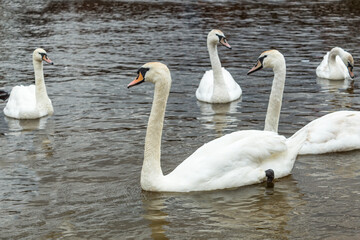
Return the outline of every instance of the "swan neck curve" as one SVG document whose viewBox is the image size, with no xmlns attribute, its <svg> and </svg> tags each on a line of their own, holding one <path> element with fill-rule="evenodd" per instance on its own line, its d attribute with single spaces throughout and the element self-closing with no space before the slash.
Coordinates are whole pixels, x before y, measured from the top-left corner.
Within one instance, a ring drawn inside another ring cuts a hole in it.
<svg viewBox="0 0 360 240">
<path fill-rule="evenodd" d="M 227 99 L 228 97 L 228 93 L 224 87 L 225 85 L 224 77 L 223 76 L 221 63 L 218 54 L 217 48 L 217 44 L 209 41 L 207 43 L 210 59 L 211 65 L 213 72 L 213 102 L 222 102 L 222 98 Z"/>
<path fill-rule="evenodd" d="M 265 121 L 265 125 L 264 129 L 265 131 L 269 131 L 278 132 L 278 126 L 279 122 L 282 103 L 283 93 L 285 83 L 286 73 L 286 68 L 285 59 L 283 59 L 275 65 L 273 69 L 274 73 L 274 77 L 272 85 L 267 112 Z"/>
<path fill-rule="evenodd" d="M 36 99 L 37 103 L 42 101 L 42 99 L 48 99 L 48 97 L 45 84 L 43 70 L 43 63 L 35 60 L 33 60 L 34 71 L 35 77 L 35 91 Z"/>
<path fill-rule="evenodd" d="M 156 190 L 163 176 L 160 159 L 161 157 L 161 144 L 163 125 L 167 101 L 171 85 L 171 78 L 170 73 L 165 76 L 161 76 L 158 81 L 155 81 L 155 86 L 154 95 L 151 112 L 149 117 L 145 140 L 144 160 L 142 168 L 141 177 L 141 185 L 144 190 Z"/>
<path fill-rule="evenodd" d="M 328 60 L 328 65 L 336 65 L 336 57 L 339 56 L 343 61 L 344 54 L 344 50 L 340 49 L 342 48 L 337 47 L 333 48 L 329 53 Z"/>
</svg>

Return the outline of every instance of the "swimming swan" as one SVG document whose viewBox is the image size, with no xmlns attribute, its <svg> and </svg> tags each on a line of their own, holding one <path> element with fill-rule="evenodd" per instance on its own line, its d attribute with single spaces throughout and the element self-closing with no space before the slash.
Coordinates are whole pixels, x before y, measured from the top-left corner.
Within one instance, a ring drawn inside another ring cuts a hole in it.
<svg viewBox="0 0 360 240">
<path fill-rule="evenodd" d="M 171 77 L 170 72 L 166 65 L 154 62 L 145 64 L 139 69 L 137 78 L 129 84 L 128 88 L 139 84 L 145 81 L 155 84 L 154 97 L 146 134 L 143 164 L 141 174 L 141 188 L 148 191 L 180 192 L 199 191 L 206 191 L 236 187 L 258 183 L 264 181 L 266 177 L 271 180 L 274 172 L 276 178 L 284 177 L 291 172 L 298 152 L 307 134 L 296 134 L 288 139 L 271 131 L 248 130 L 235 132 L 216 139 L 202 146 L 179 165 L 169 174 L 164 176 L 161 167 L 160 159 L 161 155 L 161 143 L 164 115 L 171 84 Z M 266 67 L 272 67 L 272 63 L 280 62 L 285 67 L 285 62 L 282 55 L 276 51 L 270 51 L 259 58 L 260 65 Z M 283 76 L 274 78 L 274 82 L 279 81 L 285 84 Z M 278 104 L 276 101 L 270 104 Z"/>
<path fill-rule="evenodd" d="M 337 111 L 314 120 L 299 130 L 297 134 L 301 134 L 301 132 L 307 132 L 307 138 L 304 144 L 298 154 L 322 154 L 326 153 L 348 151 L 358 149 L 360 149 L 360 111 Z"/>
<path fill-rule="evenodd" d="M 211 63 L 212 70 L 206 71 L 202 78 L 198 88 L 196 91 L 196 96 L 199 101 L 210 103 L 225 103 L 233 101 L 239 99 L 242 93 L 242 91 L 240 87 L 235 81 L 231 75 L 226 69 L 221 67 L 221 63 L 217 51 L 217 44 L 220 43 L 231 50 L 231 46 L 229 45 L 225 36 L 220 30 L 213 30 L 208 33 L 207 39 L 207 45 Z"/>
<path fill-rule="evenodd" d="M 335 47 L 323 57 L 323 60 L 316 70 L 316 74 L 319 78 L 323 78 L 333 80 L 343 80 L 346 78 L 354 78 L 353 68 L 354 66 L 354 60 L 351 54 L 345 51 L 339 47 Z"/>
<path fill-rule="evenodd" d="M 35 119 L 40 118 L 44 116 L 53 114 L 53 107 L 51 101 L 48 97 L 44 80 L 43 67 L 42 60 L 50 64 L 54 63 L 49 59 L 45 50 L 38 47 L 33 53 L 33 63 L 35 75 L 35 85 L 25 86 L 15 86 L 12 90 L 9 97 L 6 107 L 4 109 L 4 114 L 9 117 L 19 119 Z"/>
</svg>

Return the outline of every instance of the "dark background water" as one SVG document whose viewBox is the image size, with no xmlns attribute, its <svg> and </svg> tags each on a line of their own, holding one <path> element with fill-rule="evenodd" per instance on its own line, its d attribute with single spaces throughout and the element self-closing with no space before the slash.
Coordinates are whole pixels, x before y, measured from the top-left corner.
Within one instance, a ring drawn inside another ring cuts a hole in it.
<svg viewBox="0 0 360 240">
<path fill-rule="evenodd" d="M 5 239 L 288 239 L 360 239 L 360 170 L 359 151 L 335 154 L 298 156 L 292 175 L 277 181 L 274 190 L 268 190 L 261 184 L 229 190 L 180 194 L 168 193 L 152 193 L 141 191 L 139 181 L 143 155 L 143 143 L 152 100 L 153 86 L 149 83 L 129 90 L 125 87 L 136 75 L 136 70 L 147 61 L 160 61 L 168 65 L 172 73 L 173 82 L 168 103 L 163 134 L 162 165 L 164 172 L 168 173 L 201 145 L 219 136 L 238 130 L 263 128 L 273 72 L 266 70 L 247 77 L 246 72 L 252 67 L 260 53 L 271 48 L 279 49 L 287 59 L 287 79 L 279 128 L 279 133 L 290 136 L 308 122 L 327 113 L 343 109 L 360 110 L 359 84 L 356 77 L 354 82 L 331 82 L 315 78 L 315 70 L 325 53 L 335 46 L 343 47 L 355 57 L 355 74 L 359 75 L 359 48 L 360 2 L 355 0 L 331 1 L 193 1 L 189 2 L 169 1 L 4 1 L 0 3 L 0 87 L 10 91 L 14 85 L 28 85 L 33 83 L 32 51 L 42 46 L 56 65 L 44 65 L 46 86 L 55 110 L 54 116 L 33 121 L 19 121 L 5 118 L 0 112 L 0 238 Z M 222 29 L 234 49 L 218 48 L 222 63 L 242 87 L 243 95 L 240 101 L 230 104 L 212 105 L 196 102 L 195 91 L 203 74 L 210 66 L 205 37 L 212 28 Z"/>
</svg>

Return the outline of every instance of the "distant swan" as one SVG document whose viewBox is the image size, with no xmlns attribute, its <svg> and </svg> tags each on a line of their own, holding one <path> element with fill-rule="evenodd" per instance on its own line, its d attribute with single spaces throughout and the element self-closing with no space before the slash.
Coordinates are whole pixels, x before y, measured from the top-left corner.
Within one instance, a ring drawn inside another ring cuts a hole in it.
<svg viewBox="0 0 360 240">
<path fill-rule="evenodd" d="M 339 47 L 335 47 L 323 57 L 323 60 L 316 70 L 316 73 L 319 78 L 334 80 L 343 80 L 346 78 L 354 78 L 353 68 L 354 66 L 354 61 L 352 55 Z"/>
<path fill-rule="evenodd" d="M 198 88 L 196 91 L 196 98 L 200 101 L 211 103 L 225 103 L 233 101 L 240 98 L 242 91 L 239 85 L 235 81 L 231 75 L 226 69 L 221 67 L 221 63 L 217 51 L 217 44 L 220 43 L 231 50 L 231 47 L 228 43 L 224 34 L 219 30 L 213 30 L 209 32 L 207 39 L 207 45 L 210 57 L 211 65 L 213 70 L 206 71 L 202 78 Z"/>
<path fill-rule="evenodd" d="M 35 85 L 25 86 L 15 86 L 12 90 L 9 97 L 6 107 L 4 109 L 4 114 L 9 117 L 19 119 L 33 119 L 40 118 L 44 116 L 53 114 L 53 107 L 51 101 L 48 97 L 44 80 L 43 67 L 42 61 L 52 64 L 54 63 L 49 59 L 45 50 L 38 48 L 33 53 L 33 63 L 35 75 Z"/>
<path fill-rule="evenodd" d="M 297 134 L 301 134 L 303 132 L 307 132 L 307 139 L 298 154 L 321 154 L 326 153 L 348 151 L 358 149 L 360 149 L 360 111 L 336 111 L 338 112 L 331 113 L 312 121 L 297 132 Z"/>
<path fill-rule="evenodd" d="M 306 134 L 296 134 L 288 139 L 271 131 L 248 130 L 235 132 L 216 139 L 202 146 L 179 165 L 169 174 L 164 176 L 161 167 L 161 143 L 164 115 L 171 84 L 171 77 L 169 69 L 162 63 L 148 63 L 139 68 L 137 78 L 129 84 L 128 88 L 146 81 L 152 82 L 155 86 L 153 103 L 146 132 L 144 158 L 141 174 L 141 188 L 148 191 L 180 192 L 199 191 L 205 191 L 243 186 L 263 182 L 267 176 L 270 181 L 275 177 L 280 178 L 291 173 L 297 154 L 305 139 Z M 285 60 L 280 52 L 273 50 L 264 53 L 259 57 L 258 65 L 248 72 L 253 72 L 262 67 L 272 67 L 275 73 L 274 84 L 279 87 L 285 83 Z M 269 102 L 269 105 L 278 105 L 268 108 L 275 112 L 271 115 L 279 117 L 280 111 L 278 102 Z M 271 95 L 282 95 L 282 88 L 273 88 Z"/>
</svg>

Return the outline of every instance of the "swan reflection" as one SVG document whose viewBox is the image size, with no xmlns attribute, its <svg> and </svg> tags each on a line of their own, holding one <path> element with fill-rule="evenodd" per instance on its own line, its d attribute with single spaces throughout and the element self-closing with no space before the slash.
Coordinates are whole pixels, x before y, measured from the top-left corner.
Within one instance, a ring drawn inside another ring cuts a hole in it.
<svg viewBox="0 0 360 240">
<path fill-rule="evenodd" d="M 37 119 L 17 119 L 5 117 L 5 120 L 8 125 L 9 130 L 15 135 L 17 134 L 21 134 L 21 132 L 25 132 L 30 131 L 41 129 L 46 129 L 47 122 L 49 117 L 45 117 Z"/>
<path fill-rule="evenodd" d="M 237 118 L 230 115 L 237 112 L 238 103 L 241 102 L 241 99 L 230 103 L 216 104 L 211 104 L 198 101 L 197 104 L 199 108 L 202 115 L 200 119 L 202 123 L 206 129 L 215 130 L 216 132 L 216 136 L 219 137 L 224 135 L 223 131 L 227 129 L 229 124 L 237 121 Z"/>
<path fill-rule="evenodd" d="M 223 235 L 226 231 L 239 232 L 248 239 L 259 237 L 260 235 L 278 239 L 285 238 L 289 235 L 289 231 L 287 227 L 295 208 L 305 203 L 294 179 L 290 176 L 281 179 L 275 184 L 275 188 L 271 189 L 265 187 L 265 184 L 259 184 L 228 190 L 205 192 L 193 192 L 184 194 L 172 193 L 154 193 L 144 192 L 143 203 L 145 210 L 144 218 L 150 221 L 149 227 L 151 228 L 153 239 L 167 239 L 167 229 L 171 232 L 171 226 L 175 226 L 183 229 L 183 239 L 187 236 L 196 236 L 200 237 L 199 231 L 209 236 L 210 232 L 214 238 Z"/>
<path fill-rule="evenodd" d="M 346 92 L 352 94 L 354 90 L 354 80 L 352 79 L 347 78 L 344 80 L 330 80 L 321 78 L 317 78 L 316 80 L 317 84 L 321 86 L 321 89 L 325 92 L 337 92 L 341 91 L 342 92 Z"/>
</svg>

